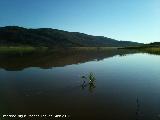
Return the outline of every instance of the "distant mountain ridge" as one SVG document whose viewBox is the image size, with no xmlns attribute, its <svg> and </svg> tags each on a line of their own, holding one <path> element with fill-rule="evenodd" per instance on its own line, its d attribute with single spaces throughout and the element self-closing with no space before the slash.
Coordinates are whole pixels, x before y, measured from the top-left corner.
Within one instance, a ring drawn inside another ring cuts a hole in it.
<svg viewBox="0 0 160 120">
<path fill-rule="evenodd" d="M 25 45 L 38 46 L 57 47 L 61 46 L 64 47 L 75 47 L 79 46 L 96 47 L 96 46 L 103 47 L 119 47 L 134 46 L 138 46 L 143 44 L 135 42 L 127 41 L 120 41 L 113 39 L 101 36 L 96 36 L 88 35 L 83 33 L 73 32 L 69 32 L 61 30 L 49 28 L 43 28 L 31 29 L 15 26 L 7 26 L 5 27 L 0 27 L 0 45 Z"/>
</svg>

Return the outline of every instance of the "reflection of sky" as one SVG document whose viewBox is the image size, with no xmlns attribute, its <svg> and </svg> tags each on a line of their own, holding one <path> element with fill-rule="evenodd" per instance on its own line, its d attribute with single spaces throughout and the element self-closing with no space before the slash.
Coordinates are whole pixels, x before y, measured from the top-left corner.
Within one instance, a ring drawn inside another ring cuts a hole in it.
<svg viewBox="0 0 160 120">
<path fill-rule="evenodd" d="M 17 72 L 13 71 L 7 71 L 1 70 L 0 74 L 1 78 L 1 82 L 6 82 L 10 84 L 13 83 L 22 84 L 26 83 L 36 84 L 36 82 L 47 83 L 53 82 L 55 86 L 59 87 L 64 85 L 62 84 L 70 85 L 70 84 L 74 85 L 79 80 L 80 76 L 88 74 L 90 72 L 94 72 L 96 75 L 97 79 L 99 78 L 101 82 L 98 82 L 98 84 L 104 85 L 104 83 L 110 81 L 109 85 L 110 84 L 123 84 L 132 88 L 132 86 L 137 87 L 142 87 L 144 83 L 151 87 L 152 88 L 156 89 L 157 88 L 154 86 L 159 86 L 158 82 L 160 78 L 160 74 L 159 59 L 158 61 L 159 56 L 148 55 L 144 54 L 134 54 L 136 55 L 131 55 L 123 57 L 116 56 L 112 58 L 101 60 L 103 61 L 94 61 L 81 64 L 77 65 L 69 65 L 65 67 L 59 67 L 51 69 L 47 69 L 29 68 L 22 71 Z M 146 87 L 148 86 L 143 86 Z"/>
<path fill-rule="evenodd" d="M 35 96 L 34 99 L 39 95 L 45 95 L 50 97 L 50 102 L 56 98 L 53 96 L 60 96 L 64 99 L 62 96 L 66 96 L 68 101 L 72 97 L 76 100 L 71 104 L 77 103 L 81 103 L 85 99 L 85 103 L 89 106 L 91 105 L 86 103 L 92 99 L 92 104 L 98 103 L 97 106 L 105 106 L 114 107 L 118 110 L 125 109 L 129 112 L 134 112 L 137 97 L 139 98 L 141 109 L 146 115 L 157 114 L 160 109 L 160 103 L 159 105 L 160 95 L 160 90 L 159 92 L 160 84 L 160 67 L 159 60 L 160 56 L 157 56 L 145 54 L 134 54 L 121 57 L 117 56 L 99 61 L 93 61 L 81 64 L 75 65 L 70 65 L 63 67 L 58 67 L 50 69 L 30 68 L 26 69 L 22 71 L 8 71 L 0 70 L 0 83 L 3 87 L 0 88 L 1 93 L 7 89 L 8 89 L 9 98 L 18 99 L 22 106 L 24 106 L 23 102 L 26 95 Z M 95 73 L 96 81 L 96 87 L 91 94 L 86 94 L 87 91 L 82 91 L 79 85 L 81 85 L 81 75 L 85 75 L 90 72 Z M 15 97 L 21 97 L 21 99 Z"/>
<path fill-rule="evenodd" d="M 140 42 L 144 42 L 159 41 L 160 39 L 159 33 L 160 23 L 160 0 L 122 0 L 124 1 L 116 0 L 81 0 L 77 1 L 73 0 L 33 0 L 27 0 L 27 2 L 20 0 L 13 0 L 15 1 L 7 0 L 0 0 L 0 26 L 11 25 L 16 25 L 30 27 L 49 27 L 66 30 L 86 33 L 94 35 L 111 37 L 120 40 L 127 40 Z"/>
</svg>

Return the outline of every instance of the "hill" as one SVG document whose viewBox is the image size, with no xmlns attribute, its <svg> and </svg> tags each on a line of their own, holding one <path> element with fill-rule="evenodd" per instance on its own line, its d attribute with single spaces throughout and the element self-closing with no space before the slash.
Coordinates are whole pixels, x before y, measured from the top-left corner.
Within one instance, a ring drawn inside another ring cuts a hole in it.
<svg viewBox="0 0 160 120">
<path fill-rule="evenodd" d="M 146 45 L 149 45 L 147 46 L 156 47 L 160 47 L 160 42 L 154 42 Z"/>
<path fill-rule="evenodd" d="M 23 45 L 38 46 L 57 47 L 61 46 L 62 47 L 68 47 L 85 46 L 90 47 L 95 46 L 114 47 L 118 47 L 135 46 L 142 45 L 139 43 L 127 41 L 120 41 L 105 37 L 101 36 L 96 36 L 88 35 L 83 33 L 73 32 L 68 32 L 66 31 L 49 28 L 45 28 L 31 29 L 15 26 L 7 26 L 5 27 L 0 27 L 0 44 L 1 46 L 6 45 L 12 45 L 10 46 L 19 45 Z"/>
</svg>

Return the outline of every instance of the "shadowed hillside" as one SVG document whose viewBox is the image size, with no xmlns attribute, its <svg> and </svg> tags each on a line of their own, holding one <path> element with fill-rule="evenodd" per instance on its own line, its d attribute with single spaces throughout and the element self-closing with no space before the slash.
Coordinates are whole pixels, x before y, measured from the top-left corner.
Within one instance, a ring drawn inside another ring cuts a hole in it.
<svg viewBox="0 0 160 120">
<path fill-rule="evenodd" d="M 61 30 L 54 29 L 48 28 L 30 29 L 20 27 L 16 26 L 8 26 L 4 27 L 0 27 L 0 44 L 1 46 L 6 45 L 12 45 L 10 46 L 19 45 L 23 45 L 38 46 L 57 47 L 67 47 L 86 46 L 88 47 L 93 46 L 97 46 L 116 47 L 135 46 L 142 45 L 140 44 L 135 42 L 125 41 L 119 41 L 109 38 L 101 36 L 96 36 L 88 35 L 83 33 L 73 32 L 69 32 Z"/>
</svg>

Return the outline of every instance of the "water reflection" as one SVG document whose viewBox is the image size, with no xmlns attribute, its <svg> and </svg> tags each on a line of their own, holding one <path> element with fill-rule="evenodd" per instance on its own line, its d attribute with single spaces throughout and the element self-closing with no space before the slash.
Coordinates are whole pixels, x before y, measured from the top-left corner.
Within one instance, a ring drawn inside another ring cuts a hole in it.
<svg viewBox="0 0 160 120">
<path fill-rule="evenodd" d="M 5 114 L 14 112 L 16 114 L 22 113 L 25 114 L 66 114 L 71 115 L 71 119 L 78 119 L 107 120 L 154 120 L 158 119 L 160 111 L 160 106 L 159 102 L 160 98 L 160 94 L 159 90 L 160 86 L 160 66 L 159 62 L 160 56 L 156 56 L 138 53 L 137 55 L 135 51 L 112 50 L 106 51 L 65 51 L 67 52 L 62 51 L 57 52 L 37 53 L 18 55 L 0 55 L 0 67 L 6 70 L 0 70 L 0 97 L 1 95 L 0 104 L 0 114 Z M 96 84 L 89 84 L 88 81 L 83 82 L 80 75 L 85 75 L 91 71 L 96 74 Z M 53 68 L 51 69 L 39 69 L 41 68 Z M 99 60 L 101 61 L 94 61 Z M 84 64 L 77 64 L 82 63 Z M 70 65 L 75 64 L 77 65 Z"/>
<path fill-rule="evenodd" d="M 95 88 L 96 88 L 96 85 L 93 83 L 86 83 L 88 84 L 84 83 L 81 85 L 81 89 L 84 90 L 87 88 L 89 89 L 87 90 L 91 93 L 93 93 Z"/>
<path fill-rule="evenodd" d="M 142 114 L 140 110 L 140 102 L 138 97 L 137 96 L 136 103 L 136 120 L 141 120 Z"/>
<path fill-rule="evenodd" d="M 99 61 L 105 59 L 103 58 L 107 58 L 112 57 L 117 55 L 124 56 L 127 54 L 131 54 L 136 53 L 135 51 L 131 50 L 119 50 L 115 49 L 107 50 L 71 50 L 65 49 L 67 50 L 55 51 L 50 51 L 52 50 L 45 52 L 39 52 L 23 54 L 0 54 L 0 68 L 3 69 L 10 71 L 18 71 L 22 70 L 26 68 L 33 67 L 39 67 L 45 69 L 49 69 L 53 67 L 62 67 L 68 65 L 77 64 L 95 60 Z"/>
</svg>

